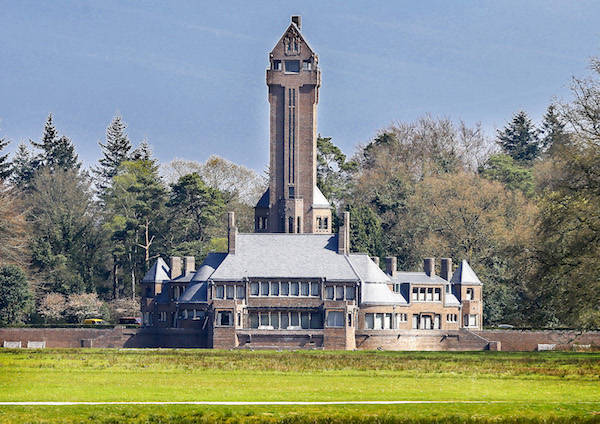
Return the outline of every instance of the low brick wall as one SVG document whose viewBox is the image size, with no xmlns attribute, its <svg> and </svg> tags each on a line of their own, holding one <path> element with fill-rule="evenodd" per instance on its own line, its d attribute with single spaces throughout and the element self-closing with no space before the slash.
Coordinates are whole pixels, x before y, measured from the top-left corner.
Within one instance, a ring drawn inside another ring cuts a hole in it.
<svg viewBox="0 0 600 424">
<path fill-rule="evenodd" d="M 196 330 L 178 329 L 131 329 L 118 326 L 110 329 L 80 328 L 0 328 L 0 347 L 6 341 L 20 341 L 23 347 L 29 342 L 45 342 L 46 348 L 76 348 L 83 347 L 106 348 L 156 348 L 160 347 L 169 348 L 193 348 L 197 347 L 204 348 L 208 347 L 206 334 Z"/>
<path fill-rule="evenodd" d="M 590 345 L 597 348 L 600 347 L 600 331 L 585 332 L 581 332 L 570 330 L 566 331 L 556 330 L 482 330 L 473 332 L 490 341 L 498 341 L 501 343 L 500 350 L 505 351 L 533 351 L 537 350 L 539 344 L 555 344 L 557 349 L 572 349 L 574 345 Z"/>
</svg>

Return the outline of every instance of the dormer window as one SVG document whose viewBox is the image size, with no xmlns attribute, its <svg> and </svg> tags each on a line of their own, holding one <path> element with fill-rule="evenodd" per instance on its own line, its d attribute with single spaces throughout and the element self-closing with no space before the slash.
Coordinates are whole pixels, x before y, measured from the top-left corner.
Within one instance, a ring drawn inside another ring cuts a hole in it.
<svg viewBox="0 0 600 424">
<path fill-rule="evenodd" d="M 299 73 L 300 69 L 300 64 L 298 60 L 286 60 L 285 63 L 285 72 L 288 73 Z"/>
<path fill-rule="evenodd" d="M 281 60 L 273 60 L 272 65 L 272 69 L 274 70 L 281 71 L 282 69 L 282 64 Z"/>
</svg>

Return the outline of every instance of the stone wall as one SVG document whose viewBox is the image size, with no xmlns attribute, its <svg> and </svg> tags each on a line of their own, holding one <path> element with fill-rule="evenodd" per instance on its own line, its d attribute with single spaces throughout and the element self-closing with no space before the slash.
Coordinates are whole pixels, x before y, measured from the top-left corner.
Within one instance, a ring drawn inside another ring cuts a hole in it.
<svg viewBox="0 0 600 424">
<path fill-rule="evenodd" d="M 572 349 L 576 345 L 587 345 L 598 348 L 600 347 L 600 331 L 587 332 L 551 330 L 482 330 L 473 332 L 490 341 L 499 341 L 501 344 L 500 349 L 503 351 L 533 351 L 538 350 L 538 344 L 556 344 L 555 349 Z"/>
</svg>

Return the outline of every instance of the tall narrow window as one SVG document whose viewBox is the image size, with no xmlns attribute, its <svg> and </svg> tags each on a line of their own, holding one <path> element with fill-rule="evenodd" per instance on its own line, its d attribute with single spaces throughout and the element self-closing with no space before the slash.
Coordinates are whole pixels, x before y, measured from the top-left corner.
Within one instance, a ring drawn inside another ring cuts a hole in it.
<svg viewBox="0 0 600 424">
<path fill-rule="evenodd" d="M 301 233 L 301 218 L 299 217 L 297 217 L 297 229 L 296 231 L 298 234 Z"/>
</svg>

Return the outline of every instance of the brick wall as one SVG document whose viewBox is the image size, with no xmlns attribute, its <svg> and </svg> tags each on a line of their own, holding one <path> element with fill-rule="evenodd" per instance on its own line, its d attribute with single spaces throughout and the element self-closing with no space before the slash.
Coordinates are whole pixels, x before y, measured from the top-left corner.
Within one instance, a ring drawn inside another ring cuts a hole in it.
<svg viewBox="0 0 600 424">
<path fill-rule="evenodd" d="M 600 347 L 600 331 L 588 332 L 567 331 L 547 330 L 543 331 L 521 330 L 482 330 L 473 332 L 490 341 L 497 341 L 501 342 L 501 351 L 536 351 L 538 344 L 557 344 L 556 349 L 570 349 L 575 344 L 592 345 L 590 346 Z"/>
</svg>

